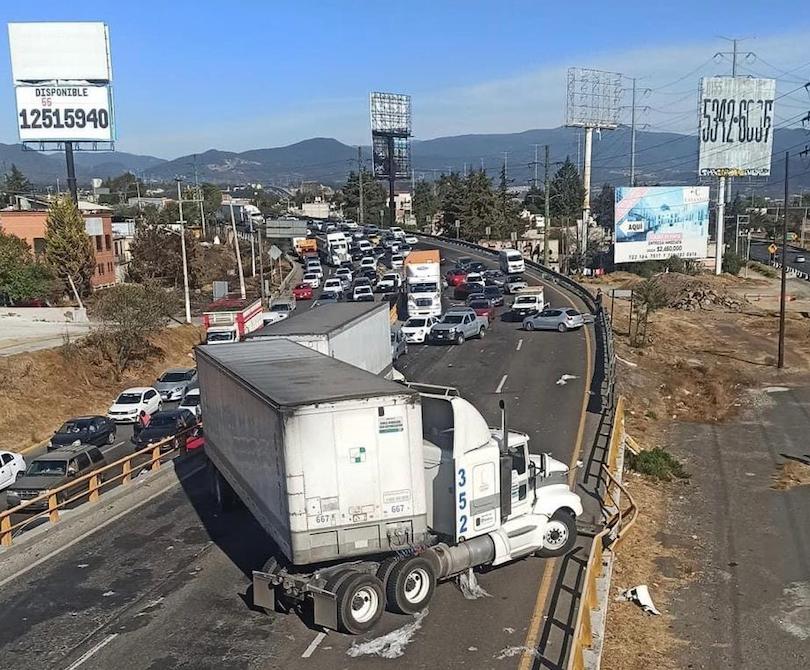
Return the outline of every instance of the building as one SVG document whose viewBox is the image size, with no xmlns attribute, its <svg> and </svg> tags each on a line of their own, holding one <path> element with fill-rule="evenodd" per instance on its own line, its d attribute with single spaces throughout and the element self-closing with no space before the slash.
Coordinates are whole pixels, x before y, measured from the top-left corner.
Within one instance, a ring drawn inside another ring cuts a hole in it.
<svg viewBox="0 0 810 670">
<path fill-rule="evenodd" d="M 307 218 L 314 219 L 328 219 L 330 212 L 330 207 L 329 203 L 320 201 L 309 203 L 303 203 L 300 210 L 302 215 Z"/>
<path fill-rule="evenodd" d="M 127 271 L 128 265 L 132 258 L 132 256 L 130 248 L 134 239 L 135 233 L 135 223 L 132 219 L 120 222 L 115 222 L 111 223 L 113 235 L 113 247 L 115 259 L 115 266 L 116 282 L 121 283 L 126 281 Z"/>
<path fill-rule="evenodd" d="M 90 281 L 94 289 L 116 284 L 116 261 L 113 246 L 113 236 L 111 216 L 112 208 L 85 201 L 79 201 L 79 209 L 85 221 L 85 229 L 91 240 L 95 254 L 96 268 Z M 17 197 L 16 205 L 0 210 L 0 227 L 5 233 L 14 235 L 27 241 L 36 258 L 44 255 L 47 211 L 49 202 L 46 198 L 24 197 Z"/>
<path fill-rule="evenodd" d="M 396 193 L 395 194 L 396 222 L 401 225 L 412 226 L 416 225 L 415 217 L 413 213 L 412 200 L 412 194 L 408 191 Z"/>
</svg>

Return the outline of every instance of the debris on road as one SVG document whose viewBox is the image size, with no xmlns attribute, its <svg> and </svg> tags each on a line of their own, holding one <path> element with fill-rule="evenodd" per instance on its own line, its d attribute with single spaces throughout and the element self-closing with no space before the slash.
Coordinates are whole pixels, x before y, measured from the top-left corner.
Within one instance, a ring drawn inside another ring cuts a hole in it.
<svg viewBox="0 0 810 670">
<path fill-rule="evenodd" d="M 422 621 L 428 613 L 427 608 L 414 616 L 413 621 L 387 634 L 363 643 L 353 643 L 346 653 L 352 657 L 368 655 L 389 659 L 397 658 L 403 655 L 405 647 L 410 643 L 413 636 L 422 626 Z"/>
<path fill-rule="evenodd" d="M 810 485 L 810 457 L 806 462 L 802 459 L 798 460 L 790 460 L 782 464 L 774 477 L 772 488 L 781 491 L 789 490 L 795 487 Z"/>
<path fill-rule="evenodd" d="M 540 652 L 536 649 L 524 646 L 510 646 L 512 647 L 507 647 L 501 650 L 495 658 L 498 660 L 515 657 L 524 653 L 528 653 L 536 658 L 540 658 Z"/>
<path fill-rule="evenodd" d="M 622 591 L 619 598 L 621 600 L 633 602 L 637 604 L 647 613 L 658 616 L 661 613 L 655 608 L 647 586 L 645 585 L 638 585 L 638 586 Z"/>
<path fill-rule="evenodd" d="M 578 378 L 577 376 L 568 374 L 563 374 L 556 382 L 557 385 L 566 385 L 569 380 L 573 380 Z"/>
<path fill-rule="evenodd" d="M 473 600 L 485 597 L 492 597 L 479 583 L 473 569 L 468 569 L 467 573 L 461 573 L 458 578 L 458 585 L 465 599 L 469 600 Z"/>
</svg>

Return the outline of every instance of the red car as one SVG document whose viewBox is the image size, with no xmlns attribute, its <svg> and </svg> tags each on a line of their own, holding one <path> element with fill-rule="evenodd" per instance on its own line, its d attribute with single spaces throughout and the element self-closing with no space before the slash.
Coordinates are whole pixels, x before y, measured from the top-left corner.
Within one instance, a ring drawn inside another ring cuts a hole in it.
<svg viewBox="0 0 810 670">
<path fill-rule="evenodd" d="M 455 287 L 465 282 L 467 274 L 464 270 L 458 269 L 454 269 L 447 272 L 446 279 L 449 286 Z"/>
<path fill-rule="evenodd" d="M 307 284 L 302 283 L 297 285 L 292 289 L 292 293 L 293 297 L 297 300 L 311 300 L 313 297 L 313 291 L 312 287 Z"/>
<path fill-rule="evenodd" d="M 470 302 L 469 307 L 474 310 L 477 316 L 486 317 L 488 322 L 492 322 L 495 317 L 495 308 L 488 299 L 481 299 L 479 300 L 474 300 Z"/>
</svg>

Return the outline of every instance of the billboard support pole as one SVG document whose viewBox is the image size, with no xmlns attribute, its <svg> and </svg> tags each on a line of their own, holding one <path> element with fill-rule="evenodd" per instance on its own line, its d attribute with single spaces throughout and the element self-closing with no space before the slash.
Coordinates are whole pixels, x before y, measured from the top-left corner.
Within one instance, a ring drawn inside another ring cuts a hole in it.
<svg viewBox="0 0 810 670">
<path fill-rule="evenodd" d="M 394 137 L 389 135 L 387 139 L 388 147 L 389 173 L 388 179 L 389 183 L 389 227 L 395 226 L 396 222 L 395 195 L 396 173 L 396 169 L 394 157 Z"/>
<path fill-rule="evenodd" d="M 787 238 L 788 205 L 789 195 L 789 152 L 786 150 L 785 155 L 784 208 L 782 233 L 781 264 L 780 306 L 778 349 L 778 358 L 777 367 L 780 369 L 784 368 L 784 349 L 785 327 L 786 303 L 786 277 L 787 271 L 786 260 Z"/>
<path fill-rule="evenodd" d="M 73 141 L 66 141 L 64 143 L 67 171 L 68 188 L 74 202 L 78 207 L 78 197 L 77 182 L 75 168 L 73 148 Z"/>
<path fill-rule="evenodd" d="M 726 177 L 722 176 L 719 179 L 717 202 L 716 229 L 716 243 L 715 266 L 715 274 L 720 275 L 722 271 L 722 261 L 723 251 L 724 229 L 725 205 L 725 195 Z"/>
<path fill-rule="evenodd" d="M 544 215 L 545 219 L 543 249 L 543 263 L 547 268 L 549 264 L 549 240 L 551 223 L 550 216 L 549 170 L 549 146 L 547 143 L 544 147 L 545 160 L 544 185 Z"/>
<path fill-rule="evenodd" d="M 590 216 L 590 197 L 591 175 L 591 163 L 592 143 L 593 127 L 588 126 L 585 130 L 584 164 L 583 173 L 584 198 L 582 212 L 582 230 L 580 248 L 583 268 L 586 262 L 586 257 L 588 242 L 588 223 Z"/>
</svg>

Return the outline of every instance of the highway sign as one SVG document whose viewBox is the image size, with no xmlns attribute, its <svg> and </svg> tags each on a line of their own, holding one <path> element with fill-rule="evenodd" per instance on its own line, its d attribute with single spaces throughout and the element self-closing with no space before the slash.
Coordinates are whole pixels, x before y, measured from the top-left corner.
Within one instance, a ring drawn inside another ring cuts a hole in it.
<svg viewBox="0 0 810 670">
<path fill-rule="evenodd" d="M 776 245 L 772 243 L 772 244 L 769 245 L 768 250 L 770 254 L 774 254 L 776 253 L 778 249 Z"/>
</svg>

